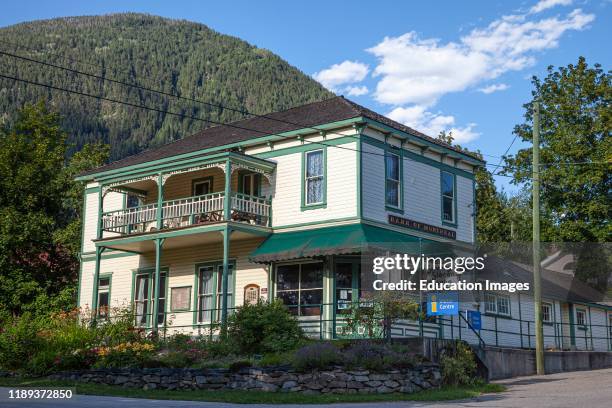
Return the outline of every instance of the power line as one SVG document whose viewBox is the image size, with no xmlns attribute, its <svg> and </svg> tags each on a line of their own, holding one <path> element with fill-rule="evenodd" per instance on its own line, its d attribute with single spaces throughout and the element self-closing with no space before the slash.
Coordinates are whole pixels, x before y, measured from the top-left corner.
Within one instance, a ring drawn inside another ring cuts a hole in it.
<svg viewBox="0 0 612 408">
<path fill-rule="evenodd" d="M 85 72 L 62 66 L 6 52 L 0 50 L 0 54 L 30 62 L 70 72 L 76 74 L 83 75 L 97 79 L 134 88 L 148 92 L 155 93 L 188 101 L 202 104 L 220 109 L 233 111 L 245 115 L 253 116 L 282 123 L 300 127 L 300 128 L 314 130 L 318 132 L 325 130 L 323 129 L 281 119 L 275 118 L 265 115 L 256 114 L 245 110 L 233 108 L 193 98 L 185 97 L 161 90 L 144 87 L 134 83 L 130 84 L 116 79 Z M 17 46 L 19 45 L 0 40 L 2 42 Z M 493 155 L 483 154 L 487 156 L 498 157 Z M 92 66 L 101 67 L 93 64 L 87 64 Z M 350 137 L 356 138 L 355 136 L 347 135 Z M 22 48 L 29 49 L 27 47 Z"/>
</svg>

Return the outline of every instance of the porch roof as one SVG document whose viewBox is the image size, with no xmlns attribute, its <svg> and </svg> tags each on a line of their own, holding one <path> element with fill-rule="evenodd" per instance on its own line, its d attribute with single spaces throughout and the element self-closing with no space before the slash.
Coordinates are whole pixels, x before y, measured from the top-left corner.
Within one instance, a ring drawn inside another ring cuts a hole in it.
<svg viewBox="0 0 612 408">
<path fill-rule="evenodd" d="M 357 223 L 354 224 L 280 233 L 275 233 L 266 239 L 251 255 L 251 259 L 255 262 L 264 263 L 301 258 L 331 255 L 337 255 L 358 253 L 367 250 L 378 249 L 402 252 L 420 252 L 423 243 L 433 244 L 435 242 L 380 227 Z"/>
</svg>

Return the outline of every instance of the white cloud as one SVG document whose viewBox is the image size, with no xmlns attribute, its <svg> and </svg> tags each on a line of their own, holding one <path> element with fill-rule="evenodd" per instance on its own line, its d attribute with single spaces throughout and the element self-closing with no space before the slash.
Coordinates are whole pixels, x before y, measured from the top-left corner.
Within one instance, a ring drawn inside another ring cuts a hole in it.
<svg viewBox="0 0 612 408">
<path fill-rule="evenodd" d="M 529 9 L 529 13 L 538 13 L 551 8 L 558 6 L 566 6 L 571 4 L 574 0 L 541 0 Z"/>
<path fill-rule="evenodd" d="M 345 89 L 346 94 L 350 96 L 359 96 L 367 94 L 369 92 L 367 87 L 365 86 L 350 86 Z"/>
<path fill-rule="evenodd" d="M 498 91 L 502 91 L 507 89 L 510 87 L 506 84 L 502 83 L 498 84 L 494 84 L 480 88 L 477 90 L 485 94 L 490 94 Z"/>
<path fill-rule="evenodd" d="M 377 45 L 367 50 L 378 59 L 378 63 L 372 75 L 379 78 L 374 95 L 377 101 L 386 104 L 397 105 L 414 104 L 432 106 L 442 96 L 448 93 L 462 91 L 484 81 L 496 78 L 505 72 L 523 69 L 535 63 L 534 53 L 558 46 L 558 41 L 563 34 L 570 30 L 581 30 L 594 20 L 594 15 L 583 13 L 581 9 L 576 9 L 564 18 L 555 17 L 532 21 L 526 19 L 525 15 L 505 16 L 480 29 L 474 29 L 458 42 L 443 43 L 435 39 L 421 39 L 413 31 L 397 37 L 386 37 Z"/>
<path fill-rule="evenodd" d="M 314 74 L 313 78 L 330 90 L 337 90 L 338 86 L 346 84 L 359 82 L 363 80 L 369 72 L 369 67 L 365 64 L 360 62 L 347 60 L 339 64 L 335 64 L 328 68 L 320 71 Z"/>
<path fill-rule="evenodd" d="M 430 136 L 435 137 L 443 130 L 452 132 L 455 142 L 460 144 L 469 142 L 479 137 L 481 134 L 474 130 L 476 123 L 471 123 L 464 127 L 459 127 L 455 126 L 455 120 L 454 116 L 428 112 L 424 106 L 415 105 L 410 107 L 398 107 L 389 112 L 387 116 L 395 120 L 420 131 Z"/>
</svg>

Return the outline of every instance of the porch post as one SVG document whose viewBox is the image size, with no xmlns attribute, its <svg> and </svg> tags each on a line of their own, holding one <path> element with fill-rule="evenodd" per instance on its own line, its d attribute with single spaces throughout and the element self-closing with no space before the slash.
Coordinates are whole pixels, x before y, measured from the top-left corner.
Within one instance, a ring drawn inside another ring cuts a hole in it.
<svg viewBox="0 0 612 408">
<path fill-rule="evenodd" d="M 221 326 L 222 334 L 225 334 L 227 328 L 228 300 L 228 291 L 229 261 L 230 242 L 230 238 L 232 231 L 227 225 L 222 232 L 223 236 L 223 260 L 222 283 L 221 315 Z M 233 271 L 236 273 L 236 270 Z"/>
<path fill-rule="evenodd" d="M 158 180 L 157 185 L 158 185 L 157 208 L 156 215 L 157 225 L 157 229 L 161 231 L 163 224 L 162 214 L 163 215 L 162 211 L 163 199 L 163 173 L 160 172 L 158 176 Z"/>
<path fill-rule="evenodd" d="M 165 239 L 159 239 L 155 239 L 155 275 L 154 298 L 153 304 L 152 323 L 153 331 L 157 333 L 158 325 L 159 304 L 160 284 L 161 279 L 160 276 L 162 248 Z"/>
<path fill-rule="evenodd" d="M 225 164 L 225 177 L 224 200 L 224 221 L 231 221 L 231 172 L 232 174 L 231 167 L 231 161 L 228 159 Z"/>
<path fill-rule="evenodd" d="M 92 288 L 92 304 L 93 322 L 97 321 L 98 296 L 99 278 L 101 262 L 101 255 L 105 248 L 96 246 L 95 267 Z M 98 216 L 96 228 L 96 239 L 101 239 L 103 235 L 102 232 L 103 203 L 103 186 L 100 184 L 98 194 Z"/>
<path fill-rule="evenodd" d="M 92 307 L 93 319 L 94 323 L 97 320 L 98 296 L 99 279 L 101 262 L 101 256 L 105 248 L 103 247 L 96 247 L 95 265 L 92 289 Z"/>
</svg>

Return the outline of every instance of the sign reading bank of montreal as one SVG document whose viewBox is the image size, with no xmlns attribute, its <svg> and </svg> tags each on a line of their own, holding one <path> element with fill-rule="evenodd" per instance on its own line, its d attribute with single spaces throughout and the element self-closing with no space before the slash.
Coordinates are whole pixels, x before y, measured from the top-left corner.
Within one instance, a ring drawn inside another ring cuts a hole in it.
<svg viewBox="0 0 612 408">
<path fill-rule="evenodd" d="M 428 224 L 405 218 L 389 214 L 388 217 L 388 222 L 391 224 L 400 226 L 429 233 L 438 235 L 443 237 L 452 239 L 456 239 L 456 233 L 455 231 L 439 227 Z"/>
</svg>

